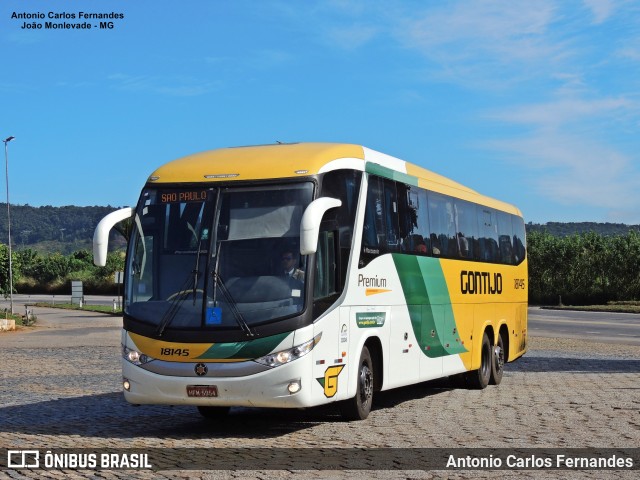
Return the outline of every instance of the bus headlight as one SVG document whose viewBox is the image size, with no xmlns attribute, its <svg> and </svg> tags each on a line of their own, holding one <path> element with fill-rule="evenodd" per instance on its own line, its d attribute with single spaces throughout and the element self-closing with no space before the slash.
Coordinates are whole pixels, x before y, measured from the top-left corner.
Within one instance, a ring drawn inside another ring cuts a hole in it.
<svg viewBox="0 0 640 480">
<path fill-rule="evenodd" d="M 123 345 L 122 348 L 122 355 L 124 359 L 135 365 L 139 366 L 154 360 L 153 358 L 136 350 L 127 347 Z"/>
<path fill-rule="evenodd" d="M 293 361 L 309 353 L 321 339 L 322 333 L 319 333 L 316 337 L 302 344 L 289 349 L 274 353 L 255 359 L 255 361 L 264 365 L 271 367 L 276 367 Z"/>
</svg>

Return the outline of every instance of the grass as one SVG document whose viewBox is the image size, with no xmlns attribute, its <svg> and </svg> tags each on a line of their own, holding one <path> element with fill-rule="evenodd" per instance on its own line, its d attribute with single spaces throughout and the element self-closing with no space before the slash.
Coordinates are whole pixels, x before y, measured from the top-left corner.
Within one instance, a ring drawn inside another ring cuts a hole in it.
<svg viewBox="0 0 640 480">
<path fill-rule="evenodd" d="M 5 312 L 0 312 L 1 314 L 0 318 L 5 319 L 3 318 L 11 319 L 15 320 L 16 327 L 19 326 L 25 326 L 22 315 L 14 313 L 15 314 L 8 314 L 8 308 Z M 32 323 L 32 322 L 28 324 L 29 325 L 33 324 Z"/>
</svg>

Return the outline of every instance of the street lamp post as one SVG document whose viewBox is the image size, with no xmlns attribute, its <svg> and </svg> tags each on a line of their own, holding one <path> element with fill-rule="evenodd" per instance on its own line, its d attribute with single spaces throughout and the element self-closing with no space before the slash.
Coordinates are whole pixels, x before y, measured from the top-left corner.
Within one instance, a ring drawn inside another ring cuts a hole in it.
<svg viewBox="0 0 640 480">
<path fill-rule="evenodd" d="M 12 267 L 12 257 L 11 234 L 10 204 L 9 197 L 8 150 L 8 143 L 16 138 L 14 136 L 10 136 L 3 141 L 5 146 L 5 160 L 6 186 L 7 208 L 8 234 L 9 267 L 9 281 L 10 303 L 10 310 L 12 315 L 14 313 L 13 304 L 13 290 Z"/>
</svg>

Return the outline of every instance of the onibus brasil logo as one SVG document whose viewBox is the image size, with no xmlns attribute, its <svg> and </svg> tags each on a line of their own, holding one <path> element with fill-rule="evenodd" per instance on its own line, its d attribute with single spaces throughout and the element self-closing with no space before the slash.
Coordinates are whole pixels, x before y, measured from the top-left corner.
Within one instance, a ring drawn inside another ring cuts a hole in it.
<svg viewBox="0 0 640 480">
<path fill-rule="evenodd" d="M 43 454 L 38 450 L 7 450 L 7 467 L 18 469 L 59 468 L 81 468 L 92 469 L 96 468 L 107 469 L 146 469 L 153 468 L 149 461 L 148 453 L 95 453 L 67 452 L 61 453 L 48 450 Z"/>
</svg>

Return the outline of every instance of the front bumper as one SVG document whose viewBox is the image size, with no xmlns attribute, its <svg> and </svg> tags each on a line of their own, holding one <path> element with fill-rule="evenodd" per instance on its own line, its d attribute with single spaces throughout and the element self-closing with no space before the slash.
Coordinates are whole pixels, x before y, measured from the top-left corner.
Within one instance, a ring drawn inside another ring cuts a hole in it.
<svg viewBox="0 0 640 480">
<path fill-rule="evenodd" d="M 313 402 L 311 374 L 311 354 L 290 363 L 251 375 L 239 377 L 191 376 L 187 377 L 162 375 L 143 369 L 123 359 L 123 377 L 128 380 L 130 386 L 128 391 L 124 390 L 125 399 L 131 404 L 159 404 L 182 405 L 221 406 L 269 407 L 280 408 L 293 408 L 310 407 L 323 403 L 324 396 Z M 187 385 L 216 385 L 218 393 L 218 397 L 188 397 L 187 392 Z M 291 394 L 288 388 L 289 384 L 298 381 L 301 387 L 297 393 Z"/>
</svg>

